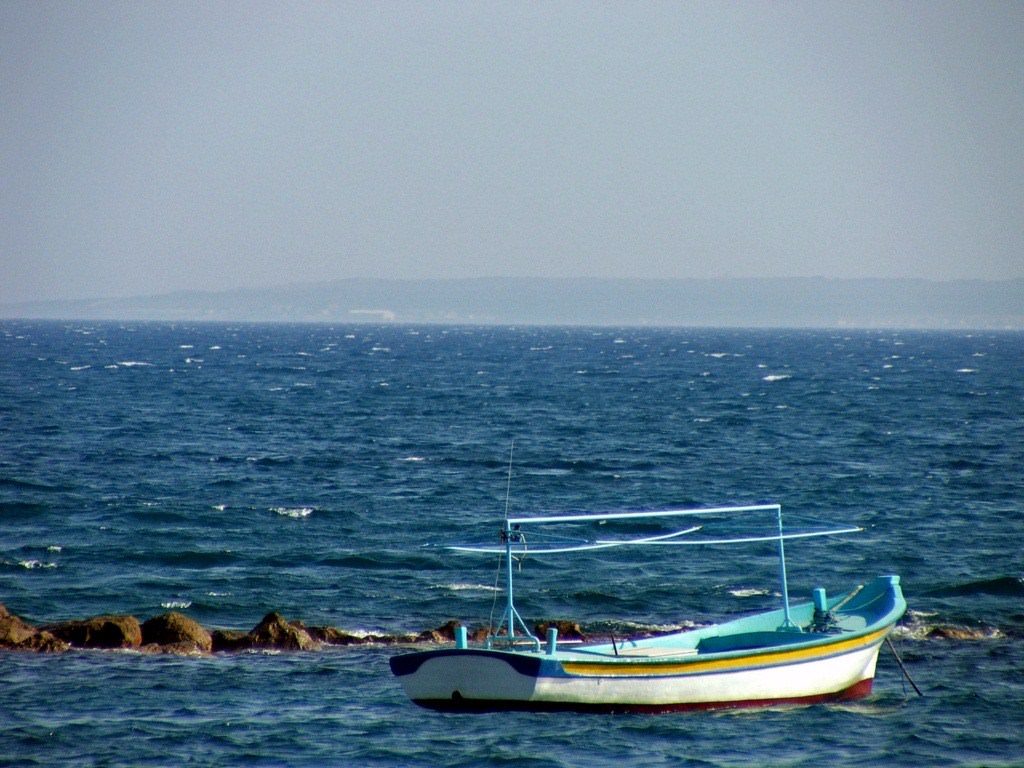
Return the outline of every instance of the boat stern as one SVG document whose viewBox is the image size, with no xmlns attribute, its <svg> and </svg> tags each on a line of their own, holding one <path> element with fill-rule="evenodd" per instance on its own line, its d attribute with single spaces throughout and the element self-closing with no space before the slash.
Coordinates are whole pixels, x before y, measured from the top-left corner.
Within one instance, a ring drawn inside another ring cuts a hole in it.
<svg viewBox="0 0 1024 768">
<path fill-rule="evenodd" d="M 390 658 L 390 667 L 410 699 L 417 704 L 431 708 L 464 710 L 473 709 L 475 704 L 481 708 L 494 706 L 495 702 L 525 703 L 530 701 L 535 692 L 542 661 L 540 657 L 492 650 L 454 648 L 403 654 Z"/>
</svg>

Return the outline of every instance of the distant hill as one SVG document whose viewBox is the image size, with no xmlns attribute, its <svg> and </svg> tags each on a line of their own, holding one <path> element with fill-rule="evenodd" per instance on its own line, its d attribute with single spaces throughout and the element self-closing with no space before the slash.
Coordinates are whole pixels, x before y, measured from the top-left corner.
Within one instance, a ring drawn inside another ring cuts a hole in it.
<svg viewBox="0 0 1024 768">
<path fill-rule="evenodd" d="M 608 325 L 774 327 L 858 327 L 1024 329 L 1024 279 L 1000 281 L 955 281 L 799 278 L 769 279 L 684 279 L 680 280 L 483 278 L 479 279 L 412 280 L 356 279 L 220 292 L 182 292 L 134 298 L 39 302 L 0 305 L 1 317 L 35 319 L 277 322 Z"/>
</svg>

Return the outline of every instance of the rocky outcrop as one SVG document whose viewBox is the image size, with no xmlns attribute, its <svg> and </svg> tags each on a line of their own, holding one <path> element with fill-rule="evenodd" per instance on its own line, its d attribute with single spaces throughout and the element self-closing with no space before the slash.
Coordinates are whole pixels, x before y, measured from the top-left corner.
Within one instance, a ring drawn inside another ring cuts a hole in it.
<svg viewBox="0 0 1024 768">
<path fill-rule="evenodd" d="M 370 635 L 355 634 L 349 633 L 335 627 L 327 626 L 313 626 L 306 629 L 313 639 L 324 645 L 339 646 L 343 646 L 363 644 L 368 643 L 367 639 Z"/>
<path fill-rule="evenodd" d="M 425 642 L 442 643 L 454 641 L 456 628 L 462 625 L 459 621 L 452 620 L 434 629 L 425 631 L 416 636 L 416 642 Z"/>
<path fill-rule="evenodd" d="M 277 612 L 271 612 L 264 617 L 258 625 L 248 632 L 225 630 L 215 630 L 212 634 L 212 647 L 214 652 L 225 652 L 266 649 L 301 651 L 317 649 L 323 641 L 311 633 L 300 621 L 290 622 Z"/>
<path fill-rule="evenodd" d="M 298 650 L 303 651 L 316 649 L 320 644 L 311 637 L 309 633 L 300 622 L 290 623 L 280 614 L 275 611 L 266 615 L 263 619 L 249 634 L 253 648 L 270 648 L 284 650 Z"/>
<path fill-rule="evenodd" d="M 534 631 L 537 637 L 544 639 L 549 628 L 556 628 L 558 631 L 558 637 L 562 640 L 582 640 L 586 638 L 580 625 L 576 622 L 565 620 L 557 620 L 555 621 L 541 622 L 535 626 Z"/>
<path fill-rule="evenodd" d="M 213 648 L 212 634 L 194 620 L 178 612 L 170 612 L 147 619 L 141 626 L 143 647 L 148 648 L 153 646 L 165 652 L 178 653 L 210 653 Z"/>
<path fill-rule="evenodd" d="M 233 630 L 216 629 L 211 632 L 212 644 L 213 653 L 241 651 L 251 647 L 249 636 L 249 632 Z"/>
<path fill-rule="evenodd" d="M 5 606 L 0 605 L 0 643 L 6 646 L 18 646 L 36 634 L 38 630 L 18 617 L 9 613 Z"/>
<path fill-rule="evenodd" d="M 68 643 L 73 647 L 111 649 L 130 649 L 139 648 L 142 644 L 142 632 L 140 623 L 135 617 L 124 615 L 105 615 L 83 620 L 64 621 L 43 628 L 57 638 Z"/>
<path fill-rule="evenodd" d="M 57 652 L 65 650 L 69 647 L 68 643 L 57 638 L 49 632 L 41 630 L 27 623 L 19 617 L 9 613 L 5 606 L 0 605 L 0 648 L 8 648 L 14 650 L 42 652 Z"/>
<path fill-rule="evenodd" d="M 239 652 L 255 650 L 310 651 L 326 646 L 421 644 L 452 642 L 460 622 L 452 620 L 436 628 L 417 633 L 394 634 L 352 633 L 330 626 L 306 626 L 300 621 L 290 621 L 277 612 L 268 613 L 251 631 L 223 629 L 208 630 L 184 614 L 171 612 L 152 617 L 141 624 L 134 616 L 107 615 L 81 620 L 58 622 L 39 629 L 19 618 L 0 605 L 0 649 L 27 651 L 64 651 L 71 648 L 110 649 L 137 649 L 144 652 L 186 655 Z M 535 629 L 537 636 L 543 638 L 549 625 L 557 627 L 561 639 L 582 639 L 584 635 L 579 623 L 568 621 L 538 623 Z M 467 632 L 471 642 L 484 642 L 488 636 L 487 627 L 476 627 Z"/>
</svg>

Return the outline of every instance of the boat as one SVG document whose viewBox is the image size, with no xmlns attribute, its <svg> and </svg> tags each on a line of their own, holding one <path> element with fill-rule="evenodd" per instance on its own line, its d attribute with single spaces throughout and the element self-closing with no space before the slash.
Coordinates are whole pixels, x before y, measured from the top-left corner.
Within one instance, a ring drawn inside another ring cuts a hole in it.
<svg viewBox="0 0 1024 768">
<path fill-rule="evenodd" d="M 798 530 L 784 529 L 781 504 L 747 506 L 534 516 L 505 519 L 497 546 L 450 546 L 450 551 L 500 554 L 504 573 L 505 613 L 480 644 L 469 644 L 465 626 L 456 627 L 454 646 L 401 653 L 390 658 L 390 667 L 409 698 L 419 706 L 446 711 L 555 710 L 614 712 L 657 712 L 815 703 L 863 698 L 871 692 L 880 648 L 907 608 L 897 575 L 879 576 L 831 597 L 822 586 L 811 590 L 810 600 L 790 602 L 784 542 L 794 539 L 858 532 L 859 526 L 816 526 Z M 549 627 L 543 640 L 531 633 L 514 605 L 513 564 L 525 555 L 539 556 L 630 547 L 671 547 L 767 542 L 777 545 L 782 607 L 716 624 L 659 636 L 594 644 L 560 641 L 557 628 Z M 596 525 L 607 531 L 610 523 L 644 524 L 668 518 L 685 518 L 702 523 L 651 535 L 550 543 L 531 533 L 528 545 L 526 532 L 536 526 Z M 707 520 L 764 515 L 774 518 L 768 531 L 717 536 L 705 530 Z"/>
</svg>

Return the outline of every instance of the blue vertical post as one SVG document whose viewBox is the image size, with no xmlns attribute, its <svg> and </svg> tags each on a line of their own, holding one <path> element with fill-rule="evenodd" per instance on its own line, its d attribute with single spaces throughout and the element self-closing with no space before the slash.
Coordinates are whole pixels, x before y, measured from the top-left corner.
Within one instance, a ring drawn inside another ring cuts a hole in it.
<svg viewBox="0 0 1024 768">
<path fill-rule="evenodd" d="M 510 643 L 514 641 L 515 631 L 515 612 L 513 600 L 513 588 L 512 583 L 513 577 L 512 556 L 511 552 L 512 542 L 512 530 L 506 517 L 505 528 L 506 560 L 506 588 L 507 597 L 506 612 L 508 639 Z"/>
<path fill-rule="evenodd" d="M 546 638 L 547 644 L 546 653 L 549 655 L 555 655 L 557 649 L 558 627 L 550 627 L 547 629 Z"/>
<path fill-rule="evenodd" d="M 788 591 L 788 582 L 786 569 L 781 505 L 776 505 L 778 538 L 778 546 L 780 565 L 780 572 L 784 614 L 784 620 L 780 629 L 800 631 L 799 629 L 792 621 L 790 615 L 790 609 Z"/>
</svg>

